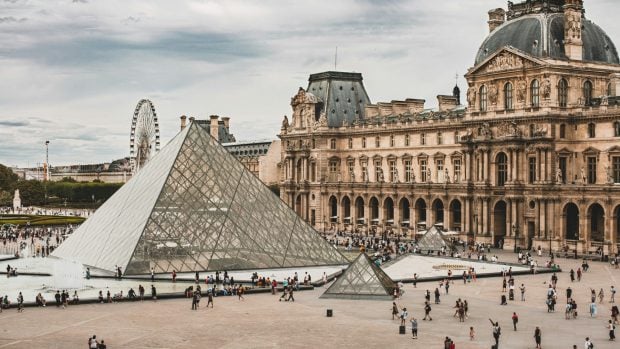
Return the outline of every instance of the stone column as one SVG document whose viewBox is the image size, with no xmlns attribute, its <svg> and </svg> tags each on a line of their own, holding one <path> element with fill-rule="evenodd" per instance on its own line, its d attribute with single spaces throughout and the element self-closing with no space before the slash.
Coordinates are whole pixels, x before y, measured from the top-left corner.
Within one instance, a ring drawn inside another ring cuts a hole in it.
<svg viewBox="0 0 620 349">
<path fill-rule="evenodd" d="M 469 151 L 467 151 L 466 153 L 465 151 L 465 156 L 464 158 L 465 162 L 463 168 L 463 169 L 465 172 L 465 178 L 466 182 L 469 182 L 471 179 L 471 173 L 470 175 L 471 169 L 471 155 Z"/>
<path fill-rule="evenodd" d="M 547 234 L 550 232 L 548 232 L 547 219 L 547 204 L 546 200 L 541 200 L 541 225 L 542 223 L 541 229 L 544 234 L 543 236 L 544 238 L 548 238 Z"/>
<path fill-rule="evenodd" d="M 517 214 L 517 211 L 518 201 L 514 200 L 511 200 L 511 223 L 510 230 L 512 230 L 512 225 L 513 225 L 518 228 L 521 232 L 523 230 L 519 225 Z M 514 235 L 515 234 L 511 232 L 511 234 L 513 234 Z"/>
<path fill-rule="evenodd" d="M 541 208 L 541 203 L 539 199 L 536 199 L 535 202 L 536 202 L 535 219 L 535 236 L 536 238 L 540 238 L 541 234 L 540 235 L 541 225 L 540 219 L 541 217 L 541 211 L 540 206 Z"/>
<path fill-rule="evenodd" d="M 541 172 L 541 166 L 542 168 L 541 161 L 541 151 L 540 149 L 536 149 L 536 178 L 535 183 L 538 183 L 542 181 Z"/>
<path fill-rule="evenodd" d="M 489 205 L 488 198 L 484 198 L 483 201 L 483 218 L 484 216 L 483 225 L 483 233 L 487 234 L 490 232 L 489 223 L 489 216 L 490 218 L 489 209 Z"/>
<path fill-rule="evenodd" d="M 462 215 L 461 230 L 465 233 L 469 233 L 470 231 L 470 203 L 468 198 L 465 197 L 461 200 L 463 204 L 462 207 Z"/>
<path fill-rule="evenodd" d="M 513 153 L 514 153 L 513 149 L 509 149 L 508 161 L 507 168 L 507 182 L 513 183 L 513 167 L 512 165 L 514 161 L 514 158 Z"/>
</svg>

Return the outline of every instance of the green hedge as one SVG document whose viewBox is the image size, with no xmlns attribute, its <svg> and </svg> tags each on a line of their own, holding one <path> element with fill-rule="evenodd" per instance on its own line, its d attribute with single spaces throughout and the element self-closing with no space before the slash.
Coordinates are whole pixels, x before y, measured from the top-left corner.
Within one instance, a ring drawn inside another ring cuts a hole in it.
<svg viewBox="0 0 620 349">
<path fill-rule="evenodd" d="M 31 226 L 55 225 L 80 224 L 84 222 L 85 218 L 81 217 L 63 216 L 34 215 L 7 214 L 5 215 L 0 215 L 0 226 L 4 224 L 23 225 L 27 224 L 29 221 Z"/>
</svg>

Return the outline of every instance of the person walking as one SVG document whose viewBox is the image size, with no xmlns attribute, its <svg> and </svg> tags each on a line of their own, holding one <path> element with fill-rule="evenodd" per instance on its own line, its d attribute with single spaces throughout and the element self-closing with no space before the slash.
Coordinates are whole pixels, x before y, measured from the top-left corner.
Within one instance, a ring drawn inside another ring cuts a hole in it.
<svg viewBox="0 0 620 349">
<path fill-rule="evenodd" d="M 535 329 L 534 333 L 534 337 L 536 346 L 536 349 L 540 349 L 541 347 L 541 335 L 542 337 L 541 329 L 537 326 Z"/>
<path fill-rule="evenodd" d="M 425 315 L 423 319 L 423 320 L 427 320 L 428 317 L 429 321 L 432 321 L 432 318 L 430 314 L 431 310 L 432 310 L 431 307 L 430 303 L 427 301 L 426 300 L 424 311 L 425 311 Z"/>
<path fill-rule="evenodd" d="M 240 300 L 244 300 L 244 299 L 243 295 L 245 290 L 244 289 L 243 285 L 240 285 L 237 291 L 238 299 Z M 287 300 L 288 301 L 292 300 L 294 302 L 293 294 L 293 290 L 291 287 L 289 291 L 289 296 Z"/>
<path fill-rule="evenodd" d="M 603 288 L 601 288 L 598 294 L 599 299 L 599 303 L 603 303 L 604 299 L 604 292 Z"/>
<path fill-rule="evenodd" d="M 434 300 L 435 304 L 440 304 L 440 292 L 438 288 L 436 288 L 434 292 Z"/>
<path fill-rule="evenodd" d="M 413 284 L 414 288 L 417 288 L 417 280 L 418 278 L 417 273 L 414 273 L 413 278 Z"/>
<path fill-rule="evenodd" d="M 615 302 L 615 298 L 616 290 L 614 286 L 612 284 L 610 291 L 610 303 L 614 303 Z"/>
<path fill-rule="evenodd" d="M 391 310 L 392 308 L 392 320 L 394 320 L 399 313 L 399 310 L 397 305 L 394 301 Z"/>
<path fill-rule="evenodd" d="M 412 339 L 417 339 L 418 331 L 418 327 L 417 320 L 413 315 L 410 320 L 412 333 Z"/>
<path fill-rule="evenodd" d="M 139 288 L 139 290 L 140 300 L 143 301 L 144 297 L 145 291 L 144 287 L 140 284 L 138 288 Z"/>
<path fill-rule="evenodd" d="M 520 288 L 519 286 L 521 297 L 521 301 L 525 301 L 525 295 L 526 289 L 524 285 L 525 284 L 521 284 Z"/>
<path fill-rule="evenodd" d="M 190 309 L 195 310 L 197 310 L 197 303 L 198 305 L 197 299 L 198 295 L 197 297 L 197 292 L 194 292 L 192 298 L 192 308 Z"/>
<path fill-rule="evenodd" d="M 153 279 L 155 278 L 154 276 L 155 272 L 154 274 L 154 268 L 151 268 L 150 272 L 151 276 L 151 282 L 152 282 L 156 281 Z"/>
<path fill-rule="evenodd" d="M 93 335 L 92 338 L 89 338 L 88 343 L 88 347 L 91 349 L 98 349 L 99 345 L 99 344 L 96 338 L 96 335 Z"/>
<path fill-rule="evenodd" d="M 615 326 L 611 319 L 609 321 L 606 327 L 608 328 L 609 332 L 609 339 L 610 341 L 614 341 L 615 339 Z"/>
<path fill-rule="evenodd" d="M 585 338 L 584 349 L 592 349 L 594 348 L 594 344 L 591 341 L 589 337 L 587 337 Z"/>
<path fill-rule="evenodd" d="M 514 313 L 513 311 L 512 319 L 514 331 L 517 331 L 518 316 L 515 311 Z"/>
<path fill-rule="evenodd" d="M 18 313 L 22 313 L 24 309 L 23 304 L 24 299 L 23 298 L 22 292 L 19 292 L 17 299 L 17 309 Z"/>
<path fill-rule="evenodd" d="M 154 285 L 151 285 L 151 292 L 152 298 L 155 302 L 157 299 L 157 293 L 156 289 Z"/>
<path fill-rule="evenodd" d="M 473 341 L 475 338 L 475 331 L 473 326 L 471 327 L 470 328 L 469 334 L 470 340 L 471 341 Z"/>
</svg>

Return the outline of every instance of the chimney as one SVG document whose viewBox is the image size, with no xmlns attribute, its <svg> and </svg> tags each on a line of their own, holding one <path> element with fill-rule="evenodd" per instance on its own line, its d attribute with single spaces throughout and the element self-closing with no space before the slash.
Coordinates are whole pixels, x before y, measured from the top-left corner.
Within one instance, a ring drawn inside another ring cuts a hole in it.
<svg viewBox="0 0 620 349">
<path fill-rule="evenodd" d="M 226 129 L 229 134 L 230 132 L 229 128 L 230 126 L 230 117 L 222 117 L 222 120 Z"/>
<path fill-rule="evenodd" d="M 453 96 L 442 95 L 438 95 L 437 97 L 439 106 L 439 110 L 440 112 L 452 110 L 458 106 L 457 102 L 457 98 Z"/>
<path fill-rule="evenodd" d="M 210 135 L 214 138 L 219 141 L 219 121 L 218 123 L 219 116 L 215 115 L 211 115 L 210 118 Z"/>
<path fill-rule="evenodd" d="M 180 129 L 182 131 L 185 129 L 186 125 L 186 121 L 187 117 L 184 115 L 183 114 L 180 118 L 181 122 Z"/>
<path fill-rule="evenodd" d="M 563 7 L 564 15 L 564 37 L 565 55 L 571 60 L 583 60 L 582 22 L 583 18 L 583 0 L 566 0 Z"/>
<path fill-rule="evenodd" d="M 498 8 L 488 11 L 489 19 L 488 23 L 489 27 L 489 31 L 492 32 L 498 27 L 502 25 L 505 21 L 505 17 L 506 13 L 504 9 L 500 8 Z"/>
</svg>

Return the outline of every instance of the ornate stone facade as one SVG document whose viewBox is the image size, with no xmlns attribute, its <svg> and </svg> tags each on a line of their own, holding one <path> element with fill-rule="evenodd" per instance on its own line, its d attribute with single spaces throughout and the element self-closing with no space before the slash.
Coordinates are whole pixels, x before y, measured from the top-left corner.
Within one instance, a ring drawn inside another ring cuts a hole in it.
<svg viewBox="0 0 620 349">
<path fill-rule="evenodd" d="M 526 53 L 507 44 L 467 71 L 467 107 L 456 105 L 457 96 L 438 96 L 439 107 L 435 110 L 424 109 L 424 101 L 416 99 L 364 105 L 363 116 L 335 127 L 320 121 L 324 110 L 338 112 L 338 108 L 325 107 L 322 98 L 301 88 L 292 100 L 293 121 L 282 126 L 281 198 L 319 230 L 350 229 L 386 231 L 411 235 L 435 224 L 466 239 L 497 244 L 509 249 L 537 247 L 559 249 L 567 246 L 582 253 L 602 248 L 605 253 L 616 253 L 620 245 L 620 99 L 620 65 L 607 62 L 585 61 L 572 50 L 562 59 Z M 549 1 L 534 0 L 510 6 L 509 15 L 518 19 L 518 11 L 536 11 L 538 6 L 554 13 L 540 12 L 540 16 L 572 15 L 582 9 L 582 1 L 551 1 L 553 8 L 540 5 Z M 511 23 L 496 26 L 501 11 L 493 10 L 492 17 L 495 33 Z M 340 79 L 325 72 L 330 88 L 339 88 Z M 578 35 L 570 27 L 565 35 Z M 612 58 L 618 61 L 614 47 Z"/>
</svg>

